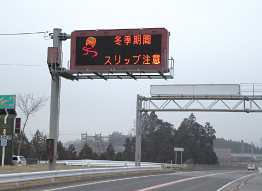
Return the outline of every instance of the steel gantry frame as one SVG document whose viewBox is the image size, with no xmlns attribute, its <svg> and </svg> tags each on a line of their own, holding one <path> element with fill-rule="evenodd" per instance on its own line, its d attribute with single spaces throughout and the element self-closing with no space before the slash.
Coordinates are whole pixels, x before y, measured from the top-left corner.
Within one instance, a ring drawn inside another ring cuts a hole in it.
<svg viewBox="0 0 262 191">
<path fill-rule="evenodd" d="M 60 101 L 61 77 L 72 81 L 76 80 L 85 79 L 100 79 L 104 80 L 113 79 L 131 79 L 135 80 L 140 79 L 173 79 L 174 73 L 174 59 L 172 58 L 165 57 L 165 63 L 168 63 L 169 67 L 168 67 L 167 71 L 147 70 L 144 71 L 139 69 L 135 70 L 111 70 L 99 71 L 79 70 L 77 71 L 64 68 L 62 62 L 63 61 L 62 54 L 63 56 L 62 47 L 62 42 L 72 38 L 70 34 L 62 33 L 62 29 L 58 28 L 54 28 L 52 33 L 50 35 L 53 40 L 53 47 L 48 47 L 48 55 L 47 62 L 50 74 L 51 74 L 51 88 L 50 111 L 49 139 L 54 140 L 52 157 L 48 158 L 48 170 L 56 170 L 57 148 L 57 143 L 59 132 L 59 123 Z"/>
<path fill-rule="evenodd" d="M 165 79 L 165 80 L 169 79 L 173 79 L 174 73 L 174 60 L 175 59 L 171 58 L 166 61 L 169 63 L 169 72 L 164 74 L 161 70 L 156 73 L 156 71 L 152 70 L 153 71 L 149 70 L 142 71 L 144 70 L 127 70 L 129 71 L 123 70 L 117 70 L 91 71 L 87 70 L 85 71 L 81 70 L 81 71 L 76 70 L 72 70 L 64 68 L 59 68 L 51 67 L 51 73 L 62 77 L 66 79 L 74 81 L 74 80 L 91 79 L 91 80 L 98 79 L 106 80 L 115 79 L 121 80 L 128 79 L 136 80 L 141 79 Z M 52 53 L 57 55 L 57 52 Z"/>
<path fill-rule="evenodd" d="M 262 96 L 261 91 L 255 91 L 253 87 L 262 87 L 262 84 L 240 84 L 240 92 L 239 96 L 214 96 L 203 95 L 199 96 L 193 95 L 182 96 L 184 95 L 177 96 L 155 97 L 145 97 L 137 94 L 136 119 L 136 141 L 135 162 L 136 166 L 140 166 L 141 162 L 141 140 L 142 138 L 141 131 L 142 133 L 141 124 L 143 112 L 180 112 L 184 111 L 189 112 L 189 111 L 194 112 L 244 112 L 248 113 L 255 112 L 262 112 Z M 242 93 L 247 93 L 251 95 L 242 95 Z M 244 87 L 252 87 L 249 90 Z M 254 95 L 258 93 L 261 95 Z M 208 104 L 202 102 L 209 102 Z"/>
</svg>

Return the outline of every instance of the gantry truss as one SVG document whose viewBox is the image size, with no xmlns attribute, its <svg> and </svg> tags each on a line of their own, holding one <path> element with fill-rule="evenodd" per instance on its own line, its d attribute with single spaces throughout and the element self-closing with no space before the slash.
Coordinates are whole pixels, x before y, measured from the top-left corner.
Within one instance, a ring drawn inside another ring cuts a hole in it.
<svg viewBox="0 0 262 191">
<path fill-rule="evenodd" d="M 56 74 L 66 79 L 72 80 L 91 79 L 91 80 L 96 79 L 108 80 L 111 79 L 131 79 L 135 80 L 140 79 L 173 79 L 174 73 L 174 60 L 175 59 L 171 58 L 167 61 L 169 62 L 169 67 L 168 72 L 163 71 L 147 70 L 143 71 L 143 70 L 113 70 L 97 71 L 85 70 L 87 71 L 79 70 L 72 70 L 60 67 L 57 66 L 57 61 L 55 61 L 49 65 L 50 72 L 52 75 Z M 60 53 L 55 53 L 58 54 Z"/>
<path fill-rule="evenodd" d="M 158 96 L 146 97 L 138 95 L 139 111 L 144 112 L 157 111 L 155 112 L 182 111 L 190 111 L 227 112 L 248 112 L 246 113 L 255 112 L 262 112 L 262 84 L 239 84 L 239 92 L 235 95 L 193 95 L 186 95 L 162 96 Z M 197 86 L 196 84 L 191 86 Z"/>
<path fill-rule="evenodd" d="M 147 97 L 139 96 L 139 101 L 141 105 L 139 108 L 139 111 L 144 112 L 149 112 L 153 111 L 157 112 L 180 111 L 191 111 L 218 112 L 262 112 L 262 104 L 260 101 L 262 100 L 262 96 L 237 96 L 239 97 L 231 96 L 232 97 L 224 96 L 226 97 L 220 96 L 185 96 L 163 97 Z"/>
</svg>

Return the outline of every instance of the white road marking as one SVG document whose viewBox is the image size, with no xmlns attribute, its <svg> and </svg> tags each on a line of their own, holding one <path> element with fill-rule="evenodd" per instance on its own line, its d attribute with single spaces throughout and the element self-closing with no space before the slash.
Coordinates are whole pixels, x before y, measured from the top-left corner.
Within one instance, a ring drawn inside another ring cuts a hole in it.
<svg viewBox="0 0 262 191">
<path fill-rule="evenodd" d="M 237 181 L 250 176 L 254 174 L 256 174 L 257 173 L 253 173 L 253 174 L 247 175 L 239 178 L 235 180 L 230 182 L 222 187 L 218 189 L 216 190 L 219 191 L 220 191 L 228 186 L 233 183 Z"/>
<path fill-rule="evenodd" d="M 133 177 L 127 178 L 117 179 L 102 181 L 89 183 L 76 185 L 64 187 L 51 189 L 45 190 L 43 191 L 51 191 L 65 189 L 74 187 L 78 187 L 90 185 L 99 184 L 103 183 L 112 182 L 126 180 L 141 178 L 141 177 L 143 178 L 155 176 L 160 176 L 158 175 L 149 175 L 147 176 L 143 176 Z M 176 173 L 171 173 L 174 174 L 178 174 Z"/>
<path fill-rule="evenodd" d="M 162 187 L 168 186 L 174 184 L 187 181 L 190 180 L 206 177 L 218 175 L 228 173 L 233 173 L 237 171 L 231 171 L 229 172 L 218 173 L 206 175 L 201 176 L 197 176 L 189 178 L 182 179 L 175 181 L 170 182 L 158 185 L 155 185 L 151 187 L 139 189 L 135 191 L 146 191 L 156 189 Z M 110 182 L 114 182 L 118 181 L 134 179 L 141 178 L 151 177 L 156 176 L 160 176 L 159 173 L 158 175 L 154 175 L 142 176 L 125 178 L 119 179 L 115 179 L 102 181 L 94 182 L 83 184 L 75 185 L 64 187 L 51 189 L 45 190 L 43 191 L 53 191 L 58 190 L 71 188 L 85 186 L 97 184 L 100 184 Z M 191 172 L 179 172 L 181 173 L 177 173 L 165 174 L 166 175 L 171 175 L 186 174 Z M 238 179 L 236 180 L 231 182 L 217 190 L 217 191 L 221 191 L 224 188 L 234 182 L 238 180 Z M 161 175 L 163 175 L 162 173 Z M 244 178 L 243 176 L 242 178 Z"/>
<path fill-rule="evenodd" d="M 201 178 L 206 177 L 213 176 L 221 174 L 226 174 L 224 173 L 218 173 L 214 174 L 210 174 L 208 175 L 198 176 L 192 177 L 178 180 L 170 182 L 157 185 L 155 185 L 151 187 L 144 188 L 136 190 L 134 191 L 147 191 L 156 189 L 167 186 L 175 184 L 182 182 L 184 182 L 190 180 Z"/>
</svg>

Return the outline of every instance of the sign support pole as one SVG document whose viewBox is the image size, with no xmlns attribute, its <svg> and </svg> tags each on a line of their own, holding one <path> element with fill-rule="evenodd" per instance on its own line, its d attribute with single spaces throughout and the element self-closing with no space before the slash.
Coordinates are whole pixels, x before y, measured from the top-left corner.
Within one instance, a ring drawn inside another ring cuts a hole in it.
<svg viewBox="0 0 262 191">
<path fill-rule="evenodd" d="M 177 164 L 177 152 L 181 152 L 181 166 L 182 164 L 182 153 L 184 150 L 184 148 L 182 148 L 174 147 L 175 155 L 175 164 Z"/>
<path fill-rule="evenodd" d="M 50 122 L 49 135 L 49 139 L 54 139 L 54 153 L 53 158 L 48 160 L 48 170 L 56 170 L 56 166 L 57 146 L 57 139 L 59 115 L 59 108 L 60 88 L 60 76 L 56 74 L 53 73 L 51 81 L 51 92 L 50 111 Z M 53 29 L 53 47 L 58 47 L 59 52 L 61 49 L 61 44 L 62 44 L 59 38 L 59 34 L 60 35 L 62 30 L 57 28 Z M 60 54 L 57 55 L 61 56 Z M 52 66 L 55 67 L 57 66 Z"/>
<path fill-rule="evenodd" d="M 175 164 L 177 164 L 177 151 L 175 151 Z"/>
<path fill-rule="evenodd" d="M 2 151 L 2 166 L 4 166 L 5 152 L 5 147 L 3 144 L 2 148 L 3 146 Z M 5 109 L 6 115 L 4 119 L 4 125 L 6 125 L 7 117 L 8 119 L 9 114 L 7 110 L 8 109 Z M 6 131 L 5 128 L 3 134 L 6 135 Z M 1 146 L 2 144 L 2 139 L 1 141 Z"/>
<path fill-rule="evenodd" d="M 2 151 L 2 166 L 4 166 L 4 162 L 5 154 L 5 146 L 3 146 Z"/>
<path fill-rule="evenodd" d="M 6 121 L 9 115 L 8 111 L 6 110 L 8 109 L 5 109 L 6 115 L 4 119 L 4 124 L 6 124 Z"/>
<path fill-rule="evenodd" d="M 181 166 L 182 164 L 182 150 L 181 152 Z"/>
<path fill-rule="evenodd" d="M 135 153 L 135 166 L 140 166 L 141 164 L 141 124 L 142 112 L 140 110 L 141 106 L 141 102 L 140 97 L 141 96 L 137 95 L 137 100 L 136 117 L 136 144 L 135 148 L 136 146 Z"/>
</svg>

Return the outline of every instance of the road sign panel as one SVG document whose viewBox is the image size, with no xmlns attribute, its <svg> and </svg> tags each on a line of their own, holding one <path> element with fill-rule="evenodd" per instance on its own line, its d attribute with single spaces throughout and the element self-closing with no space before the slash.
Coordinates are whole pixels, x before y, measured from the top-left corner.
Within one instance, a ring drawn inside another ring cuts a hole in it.
<svg viewBox="0 0 262 191">
<path fill-rule="evenodd" d="M 184 148 L 182 148 L 174 147 L 174 151 L 176 151 L 183 152 L 184 150 Z"/>
<path fill-rule="evenodd" d="M 3 139 L 12 140 L 12 135 L 0 135 L 0 140 L 5 140 Z"/>
<path fill-rule="evenodd" d="M 15 107 L 15 95 L 0 95 L 0 109 L 14 109 Z"/>
<path fill-rule="evenodd" d="M 7 139 L 2 139 L 1 142 L 1 146 L 7 146 Z"/>
<path fill-rule="evenodd" d="M 144 71 L 151 71 L 160 72 L 158 71 L 167 72 L 168 70 L 168 42 L 169 34 L 167 30 L 163 28 L 151 28 L 149 29 L 135 29 L 101 30 L 73 31 L 71 37 L 71 57 L 70 66 L 71 70 L 78 70 L 105 71 L 120 70 L 129 71 L 133 70 Z"/>
<path fill-rule="evenodd" d="M 5 124 L 0 124 L 0 128 L 10 128 L 10 126 Z"/>
</svg>

